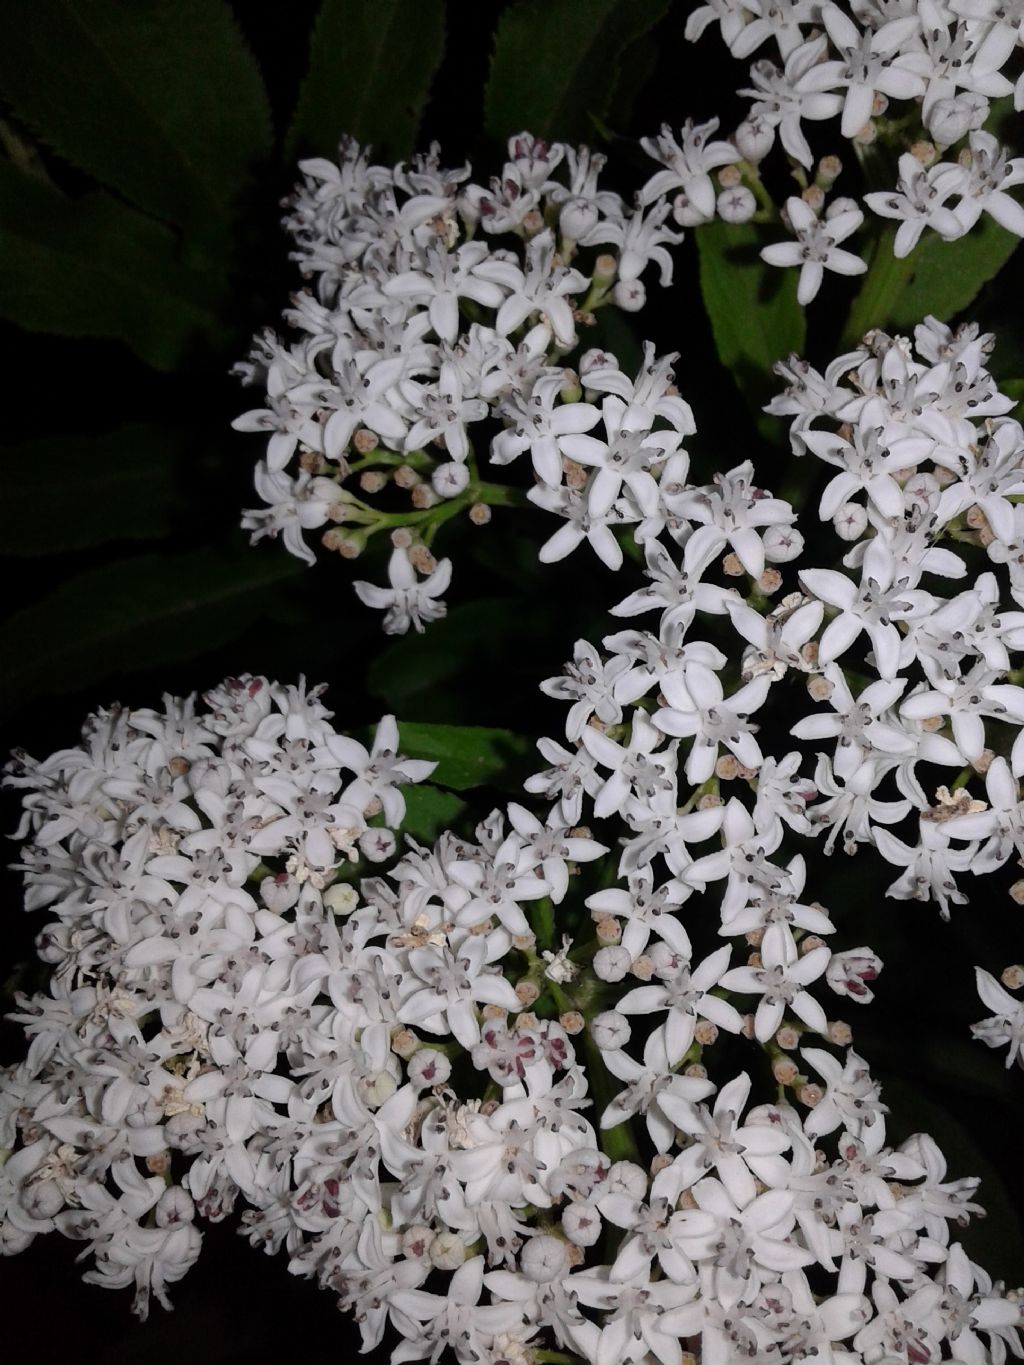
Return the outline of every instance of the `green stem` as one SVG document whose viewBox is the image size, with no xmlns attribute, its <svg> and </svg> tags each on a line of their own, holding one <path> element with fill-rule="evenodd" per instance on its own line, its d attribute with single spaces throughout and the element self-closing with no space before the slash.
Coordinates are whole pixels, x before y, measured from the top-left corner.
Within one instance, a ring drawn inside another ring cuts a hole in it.
<svg viewBox="0 0 1024 1365">
<path fill-rule="evenodd" d="M 892 314 L 893 306 L 916 268 L 916 252 L 911 252 L 907 257 L 897 258 L 893 252 L 896 231 L 888 226 L 877 241 L 863 285 L 852 305 L 845 327 L 841 345 L 854 347 L 868 330 L 874 327 L 885 326 Z"/>
</svg>

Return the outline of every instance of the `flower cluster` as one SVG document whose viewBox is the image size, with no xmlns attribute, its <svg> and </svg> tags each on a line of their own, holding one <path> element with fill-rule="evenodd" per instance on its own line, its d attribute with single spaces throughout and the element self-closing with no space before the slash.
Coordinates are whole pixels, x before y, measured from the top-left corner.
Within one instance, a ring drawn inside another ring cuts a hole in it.
<svg viewBox="0 0 1024 1365">
<path fill-rule="evenodd" d="M 296 242 L 295 258 L 311 283 L 286 313 L 292 340 L 265 331 L 238 372 L 246 382 L 266 389 L 265 404 L 236 419 L 235 428 L 267 434 L 267 452 L 256 471 L 256 488 L 267 507 L 244 516 L 254 539 L 280 535 L 293 555 L 315 561 L 303 533 L 329 525 L 321 543 L 350 559 L 380 530 L 392 532 L 396 547 L 388 588 L 357 585 L 363 601 L 386 610 L 385 630 L 396 634 L 440 616 L 451 564 L 436 562 L 428 547 L 440 523 L 462 512 L 480 525 L 513 491 L 480 482 L 472 448 L 476 427 L 491 418 L 486 440 L 504 424 L 499 461 L 507 463 L 524 444 L 524 428 L 546 454 L 535 458 L 549 487 L 560 483 L 556 440 L 571 429 L 557 403 L 559 393 L 576 382 L 558 363 L 577 343 L 577 327 L 594 324 L 594 310 L 607 302 L 634 311 L 644 303 L 643 272 L 653 260 L 665 285 L 673 273 L 667 247 L 683 235 L 666 225 L 670 205 L 632 207 L 599 183 L 605 157 L 588 149 L 545 143 L 524 133 L 509 140 L 509 160 L 488 186 L 472 182 L 470 166 L 443 168 L 437 150 L 394 168 L 375 166 L 352 140 L 342 142 L 338 164 L 320 159 L 300 163 L 305 179 L 290 201 L 286 225 Z M 351 488 L 354 482 L 364 496 L 383 495 L 384 505 L 372 505 Z"/>
<path fill-rule="evenodd" d="M 689 17 L 686 34 L 694 42 L 715 22 L 732 54 L 742 60 L 761 53 L 749 69 L 749 85 L 738 92 L 751 101 L 749 113 L 732 138 L 745 163 L 729 168 L 719 212 L 740 222 L 770 201 L 760 178 L 760 165 L 779 142 L 802 190 L 788 197 L 781 215 L 795 240 L 766 247 L 761 254 L 768 264 L 800 268 L 799 299 L 805 305 L 818 292 L 825 269 L 848 275 L 867 269 L 861 257 L 838 246 L 864 223 L 863 208 L 851 197 L 825 202 L 843 167 L 833 148 L 817 161 L 807 136 L 812 127 L 834 128 L 867 168 L 869 187 L 893 174 L 875 153 L 883 145 L 899 160 L 896 184 L 865 193 L 861 200 L 870 212 L 900 224 L 892 247 L 898 257 L 909 254 L 926 228 L 948 241 L 965 235 L 985 213 L 1011 232 L 1024 236 L 1024 207 L 1006 191 L 1024 182 L 1024 158 L 1012 160 L 994 132 L 1001 101 L 1024 109 L 1024 73 L 1013 82 L 1024 37 L 1018 6 L 987 0 L 915 0 L 911 3 L 862 0 L 849 7 L 809 0 L 772 4 L 754 0 L 717 0 L 697 7 Z M 689 144 L 708 129 L 687 124 L 679 143 L 667 128 L 643 145 L 667 168 L 653 177 L 643 193 L 646 203 L 675 192 L 673 215 L 680 224 L 697 225 L 713 216 L 705 185 L 686 172 Z"/>
<path fill-rule="evenodd" d="M 358 980 L 349 972 L 352 940 L 338 929 L 333 912 L 354 906 L 358 895 L 342 877 L 350 861 L 388 859 L 406 809 L 400 785 L 424 779 L 435 765 L 399 757 L 394 718 L 381 720 L 371 749 L 334 731 L 317 689 L 285 687 L 246 675 L 206 693 L 207 712 L 196 711 L 196 698 L 165 698 L 164 711 L 111 709 L 90 718 L 81 744 L 40 762 L 18 754 L 7 770 L 6 784 L 25 789 L 22 863 L 28 908 L 52 907 L 59 917 L 39 937 L 40 956 L 54 969 L 49 994 L 20 999 L 17 1014 L 31 1042 L 25 1061 L 1 1074 L 0 1125 L 0 1251 L 15 1253 L 52 1228 L 86 1243 L 89 1281 L 115 1287 L 135 1284 L 135 1311 L 145 1317 L 151 1293 L 168 1306 L 167 1288 L 187 1271 L 201 1251 L 195 1212 L 217 1220 L 230 1210 L 241 1182 L 276 1190 L 271 1174 L 281 1151 L 328 1134 L 315 1126 L 323 1088 L 349 1057 L 360 1059 L 344 1084 L 382 1089 L 390 1082 L 386 1042 L 341 1026 L 339 1010 L 358 1014 Z"/>
<path fill-rule="evenodd" d="M 385 720 L 372 753 L 330 732 L 317 699 L 245 678 L 213 695 L 214 715 L 198 722 L 189 707 L 97 719 L 83 748 L 14 770 L 27 795 L 29 904 L 55 904 L 61 919 L 41 940 L 56 973 L 50 996 L 22 1004 L 30 1056 L 4 1076 L 4 1234 L 9 1250 L 51 1225 L 90 1241 L 101 1282 L 163 1291 L 196 1257 L 193 1209 L 217 1219 L 241 1197 L 248 1239 L 338 1294 L 371 1350 L 396 1328 L 392 1360 L 530 1361 L 553 1346 L 593 1363 L 776 1358 L 1000 1361 L 1020 1348 L 1021 1307 L 953 1239 L 950 1227 L 976 1212 L 974 1179 L 948 1179 L 944 1157 L 926 1134 L 892 1147 L 879 1083 L 821 997 L 865 1004 L 882 963 L 869 947 L 829 947 L 837 926 L 806 890 L 806 861 L 787 846 L 822 829 L 849 851 L 871 842 L 889 857 L 899 842 L 889 828 L 915 811 L 922 838 L 892 893 L 955 899 L 950 868 L 983 849 L 994 868 L 1014 851 L 1014 805 L 990 829 L 962 783 L 931 807 L 918 767 L 974 764 L 1013 782 L 1014 761 L 983 757 L 988 739 L 1013 719 L 1016 685 L 976 679 L 983 736 L 934 699 L 976 668 L 1004 674 L 1022 622 L 1003 608 L 995 569 L 970 593 L 942 601 L 920 581 L 967 571 L 940 535 L 1004 564 L 1001 503 L 1014 494 L 1021 433 L 983 365 L 991 339 L 926 322 L 911 345 L 876 334 L 821 376 L 794 358 L 779 410 L 792 417 L 793 445 L 836 466 L 818 511 L 849 542 L 844 572 L 807 568 L 774 608 L 784 569 L 804 548 L 793 507 L 758 486 L 749 463 L 695 485 L 679 438 L 690 421 L 653 353 L 634 382 L 606 356 L 588 372 L 610 442 L 583 426 L 559 435 L 561 457 L 591 471 L 577 492 L 588 512 L 629 502 L 650 580 L 613 609 L 618 618 L 659 612 L 657 632 L 630 627 L 576 648 L 572 663 L 543 690 L 567 705 L 563 740 L 539 741 L 546 766 L 525 784 L 541 811 L 514 802 L 464 838 L 446 832 L 431 850 L 412 843 L 387 875 L 347 882 L 340 853 L 388 856 L 394 840 L 364 822 L 379 803 L 390 827 L 403 816 L 396 784 L 428 773 L 396 755 L 394 724 Z M 832 711 L 796 722 L 796 739 L 836 740 L 809 780 L 799 750 L 772 756 L 754 718 L 793 680 Z M 621 469 L 608 453 L 633 428 L 649 453 Z M 988 1041 L 1017 1038 L 1008 1016 L 990 1022 Z M 868 659 L 837 661 L 862 639 Z M 856 667 L 879 676 L 858 688 Z"/>
</svg>

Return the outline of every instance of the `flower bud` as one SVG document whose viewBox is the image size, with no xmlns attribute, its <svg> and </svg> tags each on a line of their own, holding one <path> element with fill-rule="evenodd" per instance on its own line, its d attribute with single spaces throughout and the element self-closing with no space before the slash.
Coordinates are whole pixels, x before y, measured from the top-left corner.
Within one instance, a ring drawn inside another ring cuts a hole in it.
<svg viewBox="0 0 1024 1365">
<path fill-rule="evenodd" d="M 462 1239 L 457 1233 L 449 1231 L 436 1234 L 430 1242 L 428 1254 L 431 1263 L 435 1269 L 453 1271 L 465 1262 L 465 1245 Z"/>
<path fill-rule="evenodd" d="M 468 516 L 471 523 L 477 526 L 482 526 L 488 524 L 491 520 L 492 516 L 491 507 L 484 503 L 475 503 L 469 508 Z"/>
<path fill-rule="evenodd" d="M 694 1035 L 695 1041 L 703 1047 L 712 1046 L 717 1040 L 719 1031 L 714 1023 L 706 1019 L 700 1019 L 695 1026 Z"/>
<path fill-rule="evenodd" d="M 791 1025 L 783 1025 L 775 1035 L 775 1040 L 779 1047 L 786 1051 L 791 1051 L 798 1047 L 800 1042 L 800 1032 Z"/>
<path fill-rule="evenodd" d="M 769 563 L 776 564 L 788 562 L 796 558 L 802 553 L 804 546 L 804 538 L 801 532 L 794 527 L 779 525 L 771 525 L 764 528 L 761 533 L 765 556 Z"/>
<path fill-rule="evenodd" d="M 850 1045 L 853 1040 L 853 1031 L 849 1024 L 841 1020 L 828 1022 L 827 1029 L 827 1037 L 834 1045 L 845 1047 Z"/>
<path fill-rule="evenodd" d="M 195 1215 L 195 1207 L 192 1197 L 182 1186 L 172 1185 L 161 1196 L 155 1208 L 155 1219 L 157 1226 L 168 1227 L 192 1222 Z"/>
<path fill-rule="evenodd" d="M 582 1032 L 586 1025 L 585 1015 L 576 1010 L 570 1010 L 562 1013 L 559 1017 L 559 1023 L 566 1033 L 573 1036 Z"/>
<path fill-rule="evenodd" d="M 453 498 L 465 490 L 470 481 L 470 473 L 466 465 L 453 461 L 437 465 L 432 473 L 431 478 L 431 483 L 434 490 L 440 498 L 447 499 Z"/>
<path fill-rule="evenodd" d="M 1012 964 L 1003 969 L 1000 978 L 1003 985 L 1009 990 L 1018 990 L 1024 983 L 1024 966 L 1017 964 Z"/>
<path fill-rule="evenodd" d="M 520 1254 L 519 1268 L 525 1278 L 535 1283 L 546 1283 L 563 1277 L 569 1270 L 569 1258 L 567 1246 L 561 1239 L 546 1233 L 528 1238 Z"/>
<path fill-rule="evenodd" d="M 620 280 L 613 286 L 612 297 L 615 305 L 625 312 L 631 313 L 640 311 L 646 303 L 646 291 L 642 282 L 638 278 L 628 281 Z"/>
<path fill-rule="evenodd" d="M 830 188 L 839 177 L 842 171 L 842 163 L 839 157 L 835 155 L 826 155 L 819 160 L 817 171 L 816 181 L 825 188 Z"/>
<path fill-rule="evenodd" d="M 403 1231 L 401 1245 L 403 1254 L 410 1260 L 421 1260 L 428 1256 L 431 1242 L 435 1235 L 434 1230 L 423 1224 L 414 1224 Z"/>
<path fill-rule="evenodd" d="M 759 117 L 753 115 L 743 120 L 736 129 L 733 140 L 742 157 L 753 165 L 760 163 L 771 151 L 775 141 L 775 128 Z"/>
<path fill-rule="evenodd" d="M 451 1063 L 446 1055 L 434 1048 L 428 1046 L 418 1049 L 408 1061 L 406 1071 L 408 1080 L 417 1091 L 446 1083 L 451 1075 Z"/>
<path fill-rule="evenodd" d="M 728 190 L 739 186 L 742 182 L 742 174 L 738 166 L 734 164 L 724 165 L 718 172 L 717 177 L 721 189 Z"/>
<path fill-rule="evenodd" d="M 356 889 L 347 883 L 335 883 L 323 893 L 323 904 L 336 915 L 341 916 L 348 915 L 357 908 L 359 898 Z"/>
<path fill-rule="evenodd" d="M 570 1241 L 580 1247 L 589 1247 L 594 1245 L 600 1236 L 602 1229 L 602 1221 L 597 1209 L 591 1205 L 583 1203 L 570 1203 L 563 1212 L 561 1220 L 562 1228 Z"/>
<path fill-rule="evenodd" d="M 567 200 L 561 210 L 559 221 L 559 230 L 563 237 L 573 242 L 577 242 L 587 235 L 597 225 L 600 215 L 597 205 L 591 200 L 579 196 Z"/>
<path fill-rule="evenodd" d="M 356 1089 L 360 1097 L 369 1108 L 374 1109 L 379 1107 L 396 1092 L 398 1087 L 395 1079 L 388 1071 L 378 1071 L 358 1079 Z"/>
<path fill-rule="evenodd" d="M 820 1086 L 814 1083 L 808 1083 L 801 1086 L 797 1092 L 797 1097 L 800 1102 L 810 1108 L 816 1107 L 821 1102 L 824 1093 Z"/>
<path fill-rule="evenodd" d="M 540 991 L 536 983 L 528 978 L 524 978 L 516 984 L 515 989 L 516 996 L 524 1007 L 532 1006 L 539 999 Z"/>
<path fill-rule="evenodd" d="M 20 1202 L 22 1207 L 31 1218 L 38 1220 L 50 1219 L 60 1212 L 66 1201 L 57 1181 L 49 1179 L 34 1181 L 28 1181 L 20 1192 Z"/>
<path fill-rule="evenodd" d="M 619 945 L 602 947 L 594 956 L 592 965 L 595 974 L 600 980 L 608 982 L 617 982 L 623 980 L 630 968 L 631 962 L 630 953 Z"/>
<path fill-rule="evenodd" d="M 598 940 L 602 945 L 613 945 L 621 942 L 622 930 L 620 923 L 614 916 L 603 914 L 596 919 L 595 926 L 595 933 Z"/>
<path fill-rule="evenodd" d="M 607 1010 L 595 1016 L 590 1025 L 591 1035 L 597 1047 L 603 1051 L 621 1049 L 629 1043 L 631 1036 L 631 1027 L 626 1016 L 614 1010 Z"/>
<path fill-rule="evenodd" d="M 371 495 L 378 493 L 386 486 L 387 477 L 384 472 L 376 470 L 364 470 L 359 476 L 359 485 L 361 490 Z"/>
<path fill-rule="evenodd" d="M 377 863 L 384 862 L 394 854 L 396 846 L 396 837 L 392 830 L 385 828 L 373 828 L 365 830 L 359 839 L 359 847 L 364 856 L 371 862 Z"/>
<path fill-rule="evenodd" d="M 379 441 L 377 434 L 367 428 L 360 428 L 355 431 L 352 440 L 353 449 L 360 454 L 368 454 L 377 448 Z"/>
<path fill-rule="evenodd" d="M 867 526 L 867 511 L 862 505 L 852 502 L 847 502 L 840 507 L 832 518 L 834 529 L 841 539 L 848 541 L 855 541 L 862 536 Z"/>
<path fill-rule="evenodd" d="M 773 1076 L 777 1083 L 784 1086 L 791 1085 L 799 1074 L 797 1064 L 789 1057 L 775 1059 L 772 1068 Z"/>
<path fill-rule="evenodd" d="M 298 881 L 288 873 L 265 876 L 260 883 L 260 896 L 265 906 L 275 914 L 282 914 L 294 907 L 299 898 L 300 888 Z"/>
<path fill-rule="evenodd" d="M 966 101 L 953 97 L 938 99 L 932 105 L 925 123 L 929 133 L 936 144 L 942 148 L 948 147 L 965 136 L 972 128 L 972 109 Z"/>
<path fill-rule="evenodd" d="M 390 1042 L 391 1050 L 398 1056 L 404 1059 L 408 1059 L 415 1053 L 419 1046 L 419 1040 L 416 1034 L 407 1027 L 399 1026 L 392 1032 Z"/>
<path fill-rule="evenodd" d="M 725 189 L 718 195 L 716 202 L 716 211 L 719 218 L 728 224 L 739 224 L 748 222 L 754 215 L 757 206 L 755 197 L 747 186 L 738 184 L 733 187 Z M 736 170 L 733 166 L 724 169 Z"/>
</svg>

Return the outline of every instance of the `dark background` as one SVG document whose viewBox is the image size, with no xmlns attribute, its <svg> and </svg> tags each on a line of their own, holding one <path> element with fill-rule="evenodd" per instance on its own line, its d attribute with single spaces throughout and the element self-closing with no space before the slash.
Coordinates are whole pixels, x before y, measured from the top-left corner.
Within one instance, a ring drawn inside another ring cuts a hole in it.
<svg viewBox="0 0 1024 1365">
<path fill-rule="evenodd" d="M 156 543 L 142 546 L 133 527 L 86 547 L 72 530 L 65 544 L 45 497 L 29 511 L 39 518 L 38 546 L 5 559 L 8 668 L 15 673 L 0 728 L 0 752 L 19 744 L 38 756 L 75 742 L 83 716 L 100 704 L 154 705 L 163 691 L 181 694 L 244 671 L 328 681 L 338 728 L 355 728 L 394 708 L 401 719 L 501 725 L 525 734 L 558 733 L 562 710 L 536 690 L 571 652 L 573 639 L 605 633 L 605 608 L 627 591 L 585 549 L 560 566 L 540 567 L 534 549 L 552 530 L 542 513 L 497 511 L 490 528 L 455 527 L 442 547 L 455 561 L 450 623 L 395 645 L 351 594 L 350 577 L 383 578 L 384 553 L 379 549 L 352 568 L 332 558 L 271 586 L 240 628 L 227 608 L 222 630 L 194 649 L 186 622 L 177 648 L 143 633 L 78 673 L 77 629 L 88 644 L 90 613 L 69 628 L 75 648 L 54 651 L 50 618 L 30 613 L 79 577 L 121 562 L 130 576 L 134 553 L 242 547 L 238 510 L 256 501 L 250 478 L 261 440 L 229 431 L 230 419 L 256 402 L 227 373 L 256 329 L 275 322 L 296 280 L 277 205 L 294 181 L 293 165 L 282 156 L 258 168 L 234 219 L 221 335 L 202 339 L 178 367 L 158 373 L 118 341 L 49 335 L 4 322 L 6 392 L 3 458 L 14 472 L 45 454 L 24 444 L 46 438 L 87 439 L 136 422 L 157 422 L 175 434 L 172 506 Z M 894 1141 L 922 1128 L 933 1133 L 950 1160 L 950 1177 L 980 1173 L 990 1217 L 967 1230 L 965 1244 L 995 1276 L 1024 1282 L 1019 1136 L 1024 1113 L 1019 1073 L 1005 1074 L 1001 1056 L 972 1041 L 967 1026 L 985 1013 L 973 994 L 973 964 L 994 971 L 1021 957 L 1020 909 L 986 882 L 946 925 L 933 907 L 884 900 L 890 869 L 866 851 L 853 861 L 812 857 L 808 891 L 831 907 L 844 948 L 869 943 L 898 968 L 883 976 L 869 1010 L 835 1009 L 855 1026 L 855 1042 L 885 1082 Z M 247 1248 L 229 1224 L 209 1229 L 200 1265 L 172 1294 L 177 1310 L 169 1319 L 157 1306 L 145 1327 L 129 1317 L 128 1297 L 81 1285 L 74 1245 L 54 1235 L 0 1266 L 7 1335 L 30 1360 L 116 1363 L 181 1358 L 210 1365 L 277 1360 L 285 1350 L 328 1361 L 353 1337 L 330 1297 L 287 1275 L 284 1263 Z M 625 193 L 650 172 L 634 141 L 666 122 L 720 115 L 725 132 L 736 123 L 738 70 L 711 34 L 695 49 L 681 35 L 690 5 L 676 1 L 656 27 L 628 47 L 610 107 L 590 140 L 605 143 Z M 646 335 L 681 353 L 678 380 L 696 415 L 695 469 L 700 478 L 750 457 L 768 487 L 788 452 L 759 437 L 743 395 L 715 362 L 713 338 L 700 303 L 692 240 L 677 251 L 676 284 L 664 293 L 652 283 L 638 333 L 628 325 L 606 339 L 626 355 Z M 419 146 L 438 138 L 450 166 L 472 157 L 478 180 L 497 169 L 501 145 L 484 130 L 484 83 L 498 21 L 507 4 L 448 0 L 446 48 L 422 119 Z M 306 68 L 315 3 L 249 1 L 232 7 L 264 75 L 278 132 L 287 127 Z M 6 875 L 3 963 L 8 988 L 36 988 L 29 960 L 40 921 L 22 914 L 18 878 Z M 994 328 L 1013 322 L 1012 300 L 1021 297 L 1020 254 L 973 312 Z M 843 298 L 827 289 L 812 313 L 810 356 L 821 364 L 834 354 Z M 49 175 L 71 196 L 87 190 L 88 178 L 44 147 L 36 149 Z M 53 670 L 25 684 L 11 661 L 13 650 L 54 657 Z M 1004 376 L 1024 373 L 1018 334 L 1000 347 Z M 249 553 L 271 566 L 285 556 L 281 546 L 265 542 Z M 20 1055 L 20 1033 L 4 1024 L 3 1061 Z M 8 111 L 9 127 L 32 142 L 15 106 Z M 809 505 L 817 471 L 801 465 Z M 7 797 L 4 828 L 17 823 L 17 805 Z"/>
</svg>

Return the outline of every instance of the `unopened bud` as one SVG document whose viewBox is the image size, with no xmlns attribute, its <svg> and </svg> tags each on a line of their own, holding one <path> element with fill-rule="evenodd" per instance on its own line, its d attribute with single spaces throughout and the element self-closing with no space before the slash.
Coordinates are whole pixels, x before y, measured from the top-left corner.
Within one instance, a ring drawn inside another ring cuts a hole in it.
<svg viewBox="0 0 1024 1365">
<path fill-rule="evenodd" d="M 358 893 L 354 887 L 346 883 L 335 883 L 323 893 L 323 904 L 336 915 L 341 916 L 349 914 L 357 907 L 359 898 Z"/>
<path fill-rule="evenodd" d="M 515 1022 L 515 1028 L 521 1032 L 537 1031 L 540 1026 L 538 1018 L 532 1011 L 523 1011 L 517 1015 Z"/>
<path fill-rule="evenodd" d="M 364 470 L 359 477 L 359 485 L 362 490 L 371 495 L 380 492 L 386 485 L 388 479 L 384 472 L 376 470 Z"/>
<path fill-rule="evenodd" d="M 860 538 L 867 526 L 867 511 L 860 503 L 848 502 L 841 506 L 833 516 L 833 525 L 838 536 L 844 541 L 854 541 Z"/>
<path fill-rule="evenodd" d="M 867 146 L 872 144 L 877 138 L 877 126 L 870 120 L 857 131 L 852 140 L 859 146 Z"/>
<path fill-rule="evenodd" d="M 395 1054 L 404 1059 L 408 1059 L 415 1053 L 419 1046 L 419 1040 L 413 1031 L 405 1027 L 399 1027 L 391 1034 L 391 1049 Z"/>
<path fill-rule="evenodd" d="M 503 1021 L 507 1018 L 508 1012 L 506 1008 L 500 1005 L 490 1002 L 482 1006 L 481 1013 L 485 1019 Z"/>
<path fill-rule="evenodd" d="M 363 541 L 358 537 L 337 528 L 333 527 L 322 534 L 321 543 L 327 551 L 337 553 L 343 558 L 351 560 L 359 556 L 363 547 Z"/>
<path fill-rule="evenodd" d="M 407 490 L 411 489 L 422 482 L 421 477 L 411 466 L 404 464 L 396 467 L 392 476 L 395 484 L 400 488 Z"/>
<path fill-rule="evenodd" d="M 825 200 L 825 190 L 815 183 L 806 187 L 801 193 L 801 199 L 816 213 L 820 213 L 824 206 Z"/>
<path fill-rule="evenodd" d="M 937 160 L 938 152 L 934 144 L 930 141 L 922 139 L 914 142 L 909 149 L 912 156 L 924 167 L 929 167 Z"/>
<path fill-rule="evenodd" d="M 697 810 L 707 810 L 716 808 L 723 805 L 722 797 L 714 793 L 706 793 L 698 799 L 697 806 Z"/>
<path fill-rule="evenodd" d="M 390 539 L 394 548 L 399 549 L 407 549 L 413 544 L 413 536 L 410 530 L 404 527 L 400 527 L 395 529 L 391 532 Z"/>
<path fill-rule="evenodd" d="M 425 1224 L 413 1224 L 402 1232 L 401 1248 L 404 1256 L 411 1260 L 422 1260 L 428 1255 L 430 1244 L 435 1235 L 434 1230 Z"/>
<path fill-rule="evenodd" d="M 757 586 L 764 595 L 771 595 L 778 591 L 782 584 L 782 576 L 779 570 L 770 566 L 765 568 L 757 582 Z"/>
<path fill-rule="evenodd" d="M 569 489 L 578 490 L 582 489 L 586 484 L 589 476 L 585 467 L 569 457 L 565 456 L 562 459 L 562 468 L 566 484 Z"/>
<path fill-rule="evenodd" d="M 379 439 L 376 433 L 365 427 L 356 430 L 352 439 L 352 446 L 357 453 L 364 455 L 371 453 L 378 447 Z"/>
<path fill-rule="evenodd" d="M 1018 880 L 1009 888 L 1009 894 L 1012 900 L 1019 905 L 1024 905 L 1024 880 Z"/>
<path fill-rule="evenodd" d="M 525 234 L 528 238 L 534 236 L 544 228 L 544 221 L 543 216 L 538 209 L 531 209 L 524 216 L 522 220 L 522 226 Z"/>
<path fill-rule="evenodd" d="M 489 523 L 492 515 L 490 507 L 486 504 L 480 503 L 476 503 L 470 507 L 468 514 L 470 522 L 477 526 L 483 526 Z"/>
<path fill-rule="evenodd" d="M 780 1048 L 786 1051 L 791 1051 L 800 1045 L 800 1031 L 790 1025 L 783 1025 L 778 1031 L 775 1036 L 775 1040 Z"/>
<path fill-rule="evenodd" d="M 457 1233 L 448 1231 L 436 1234 L 431 1241 L 428 1254 L 431 1263 L 436 1269 L 454 1271 L 465 1262 L 465 1245 L 462 1239 Z"/>
<path fill-rule="evenodd" d="M 1010 990 L 1018 990 L 1024 983 L 1024 966 L 1017 964 L 1012 964 L 1003 969 L 1000 979 L 1005 987 Z"/>
<path fill-rule="evenodd" d="M 429 575 L 437 569 L 437 561 L 429 549 L 421 544 L 410 548 L 408 556 L 409 560 L 420 574 Z"/>
<path fill-rule="evenodd" d="M 715 776 L 723 780 L 732 780 L 738 776 L 740 766 L 738 761 L 732 754 L 724 754 L 718 758 L 715 767 Z"/>
<path fill-rule="evenodd" d="M 743 158 L 754 165 L 762 161 L 772 149 L 775 139 L 775 128 L 762 118 L 752 115 L 739 124 L 732 139 Z"/>
<path fill-rule="evenodd" d="M 829 155 L 821 158 L 818 164 L 816 181 L 824 188 L 830 188 L 838 178 L 842 171 L 842 163 L 839 157 L 835 155 Z"/>
<path fill-rule="evenodd" d="M 823 1092 L 820 1086 L 814 1083 L 806 1083 L 800 1087 L 797 1093 L 797 1097 L 800 1102 L 810 1108 L 816 1107 L 823 1098 Z"/>
<path fill-rule="evenodd" d="M 838 1046 L 849 1046 L 853 1040 L 853 1032 L 851 1026 L 844 1021 L 838 1020 L 827 1023 L 827 1036 L 832 1043 Z"/>
<path fill-rule="evenodd" d="M 413 507 L 419 510 L 425 510 L 437 504 L 439 500 L 438 495 L 428 483 L 422 483 L 412 487 L 410 498 Z"/>
<path fill-rule="evenodd" d="M 431 485 L 436 494 L 443 499 L 450 499 L 463 492 L 470 482 L 470 472 L 465 465 L 455 461 L 450 461 L 436 466 L 431 476 Z"/>
<path fill-rule="evenodd" d="M 749 222 L 756 212 L 757 204 L 754 194 L 745 186 L 738 184 L 734 187 L 726 189 L 716 197 L 716 213 L 722 221 L 731 224 L 739 224 Z M 730 166 L 727 170 L 735 170 Z"/>
<path fill-rule="evenodd" d="M 697 1022 L 694 1032 L 694 1039 L 703 1047 L 711 1047 L 718 1039 L 718 1028 L 712 1021 L 702 1019 Z"/>
<path fill-rule="evenodd" d="M 582 1013 L 575 1010 L 563 1012 L 559 1017 L 559 1023 L 568 1035 L 576 1035 L 583 1031 L 586 1021 Z"/>
<path fill-rule="evenodd" d="M 566 366 L 562 372 L 562 385 L 559 391 L 559 397 L 563 403 L 574 403 L 580 401 L 582 394 L 582 389 L 579 378 L 575 370 Z"/>
<path fill-rule="evenodd" d="M 796 1063 L 791 1058 L 786 1057 L 776 1059 L 772 1067 L 773 1075 L 777 1083 L 784 1086 L 791 1085 L 796 1079 L 799 1073 Z"/>
<path fill-rule="evenodd" d="M 528 979 L 523 979 L 515 985 L 515 993 L 521 1004 L 525 1007 L 532 1006 L 540 996 L 540 990 L 536 983 Z"/>
<path fill-rule="evenodd" d="M 171 1157 L 167 1149 L 145 1157 L 145 1164 L 150 1174 L 162 1176 L 170 1169 Z"/>
<path fill-rule="evenodd" d="M 630 970 L 635 977 L 642 981 L 650 981 L 654 973 L 654 964 L 651 958 L 646 955 L 640 955 L 632 962 Z"/>
<path fill-rule="evenodd" d="M 622 934 L 621 924 L 613 916 L 603 915 L 596 921 L 595 931 L 598 941 L 603 944 L 615 944 L 620 942 Z"/>
<path fill-rule="evenodd" d="M 740 184 L 742 179 L 741 173 L 738 167 L 733 164 L 722 167 L 718 173 L 718 180 L 721 187 L 724 190 L 730 189 Z"/>
<path fill-rule="evenodd" d="M 701 1064 L 695 1062 L 685 1067 L 682 1074 L 687 1077 L 699 1080 L 706 1080 L 708 1075 L 707 1069 Z"/>
<path fill-rule="evenodd" d="M 638 279 L 626 281 L 620 279 L 615 285 L 612 292 L 612 297 L 615 305 L 625 312 L 630 313 L 639 312 L 644 306 L 646 302 L 646 289 L 642 282 Z"/>
<path fill-rule="evenodd" d="M 593 282 L 599 285 L 609 283 L 614 277 L 618 268 L 618 262 L 616 257 L 609 253 L 601 253 L 596 258 L 593 269 Z"/>
</svg>

